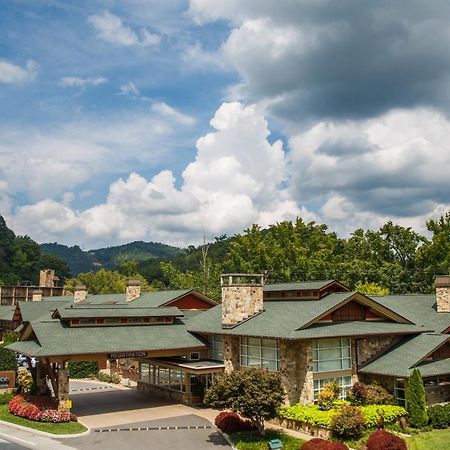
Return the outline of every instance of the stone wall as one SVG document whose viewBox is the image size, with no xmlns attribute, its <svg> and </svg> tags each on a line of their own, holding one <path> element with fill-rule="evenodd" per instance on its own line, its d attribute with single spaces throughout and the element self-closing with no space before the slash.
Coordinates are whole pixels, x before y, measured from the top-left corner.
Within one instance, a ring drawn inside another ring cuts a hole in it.
<svg viewBox="0 0 450 450">
<path fill-rule="evenodd" d="M 55 271 L 50 269 L 40 270 L 39 285 L 41 287 L 54 287 L 54 283 Z"/>
<path fill-rule="evenodd" d="M 389 347 L 398 340 L 398 337 L 390 335 L 385 336 L 372 336 L 362 339 L 356 339 L 351 343 L 356 349 L 357 355 L 356 355 L 358 367 L 373 358 Z M 376 323 L 374 325 L 376 328 Z"/>
<path fill-rule="evenodd" d="M 430 386 L 425 387 L 427 403 L 429 405 L 446 402 L 450 402 L 450 382 L 445 384 L 441 384 Z"/>
<path fill-rule="evenodd" d="M 313 383 L 312 350 L 311 341 L 295 341 L 279 340 L 280 360 L 280 372 L 287 396 L 286 402 L 291 405 L 297 403 L 312 403 L 314 399 L 313 392 Z"/>
<path fill-rule="evenodd" d="M 231 327 L 263 310 L 263 289 L 262 285 L 229 285 L 222 287 L 222 324 L 226 327 Z"/>
<path fill-rule="evenodd" d="M 240 368 L 240 343 L 239 336 L 222 335 L 222 339 L 223 353 L 224 367 L 225 373 L 229 373 Z"/>
</svg>

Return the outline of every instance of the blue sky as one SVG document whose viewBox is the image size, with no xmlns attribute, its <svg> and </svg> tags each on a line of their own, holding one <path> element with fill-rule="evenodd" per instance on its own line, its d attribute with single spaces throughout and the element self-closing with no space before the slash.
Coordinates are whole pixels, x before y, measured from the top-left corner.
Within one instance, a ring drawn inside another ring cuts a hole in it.
<svg viewBox="0 0 450 450">
<path fill-rule="evenodd" d="M 184 245 L 201 242 L 203 238 L 238 232 L 256 222 L 264 226 L 297 217 L 324 222 L 343 236 L 359 227 L 376 228 L 390 219 L 423 232 L 426 219 L 450 210 L 450 153 L 447 142 L 449 130 L 450 57 L 445 50 L 450 42 L 449 5 L 444 1 L 411 1 L 406 12 L 402 1 L 331 1 L 217 0 L 166 1 L 134 0 L 113 1 L 14 0 L 2 3 L 0 31 L 0 213 L 17 233 L 28 234 L 39 242 L 56 241 L 89 249 L 141 239 Z"/>
</svg>

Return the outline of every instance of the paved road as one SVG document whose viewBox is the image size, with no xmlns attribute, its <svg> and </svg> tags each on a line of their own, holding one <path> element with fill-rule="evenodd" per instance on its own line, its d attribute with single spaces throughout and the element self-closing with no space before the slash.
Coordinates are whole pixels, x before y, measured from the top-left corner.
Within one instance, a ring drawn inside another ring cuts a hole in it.
<svg viewBox="0 0 450 450">
<path fill-rule="evenodd" d="M 128 449 L 139 450 L 143 449 L 150 450 L 227 450 L 231 448 L 222 436 L 210 422 L 203 418 L 195 415 L 187 415 L 158 420 L 134 423 L 112 428 L 113 432 L 108 429 L 93 430 L 90 435 L 78 438 L 65 439 L 64 444 L 80 450 L 107 448 L 109 450 L 121 450 Z M 159 428 L 163 429 L 137 430 L 129 431 L 129 428 Z M 167 427 L 172 427 L 172 429 L 164 429 Z M 193 427 L 200 427 L 199 430 Z"/>
<path fill-rule="evenodd" d="M 26 448 L 2 439 L 0 439 L 0 450 L 21 450 L 25 448 Z"/>
</svg>

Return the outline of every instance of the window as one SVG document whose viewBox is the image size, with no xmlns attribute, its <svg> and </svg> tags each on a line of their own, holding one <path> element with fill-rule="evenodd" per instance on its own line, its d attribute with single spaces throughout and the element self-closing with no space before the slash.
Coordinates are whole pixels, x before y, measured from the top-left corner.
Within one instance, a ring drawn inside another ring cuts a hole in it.
<svg viewBox="0 0 450 450">
<path fill-rule="evenodd" d="M 215 360 L 219 361 L 223 361 L 223 353 L 222 340 L 222 336 L 218 335 L 211 335 L 208 340 L 209 342 L 209 358 Z"/>
<path fill-rule="evenodd" d="M 80 318 L 80 322 L 79 320 L 80 325 L 95 325 L 96 323 L 96 319 L 86 318 Z"/>
<path fill-rule="evenodd" d="M 192 352 L 191 354 L 190 352 L 190 358 L 188 358 L 192 361 L 199 361 L 200 359 L 200 353 L 196 352 Z"/>
<path fill-rule="evenodd" d="M 144 382 L 161 386 L 170 389 L 185 392 L 186 388 L 184 380 L 184 373 L 183 371 L 170 368 L 161 367 L 150 364 L 141 363 L 139 366 L 140 374 L 140 380 Z"/>
<path fill-rule="evenodd" d="M 242 337 L 240 345 L 240 362 L 242 366 L 250 367 L 263 368 L 272 371 L 279 371 L 280 359 L 278 345 L 277 341 L 273 339 L 267 339 L 246 337 Z"/>
<path fill-rule="evenodd" d="M 347 338 L 342 338 L 340 339 L 328 339 L 318 340 L 315 348 L 313 348 L 313 372 L 323 372 L 344 370 L 351 368 L 351 351 L 350 340 Z"/>
<path fill-rule="evenodd" d="M 323 388 L 325 384 L 329 383 L 334 381 L 340 386 L 341 390 L 339 397 L 341 399 L 345 399 L 348 391 L 352 388 L 352 380 L 351 376 L 346 376 L 342 377 L 331 378 L 321 379 L 314 379 L 314 398 L 318 397 L 320 392 Z"/>
<path fill-rule="evenodd" d="M 149 364 L 145 364 L 141 363 L 139 367 L 140 367 L 140 380 L 148 383 L 149 381 L 150 383 L 149 372 Z"/>
<path fill-rule="evenodd" d="M 108 324 L 120 324 L 120 318 L 105 318 L 105 322 L 103 323 Z"/>
<path fill-rule="evenodd" d="M 406 406 L 405 387 L 405 380 L 403 379 L 395 379 L 394 384 L 394 395 L 396 402 L 399 406 Z"/>
</svg>

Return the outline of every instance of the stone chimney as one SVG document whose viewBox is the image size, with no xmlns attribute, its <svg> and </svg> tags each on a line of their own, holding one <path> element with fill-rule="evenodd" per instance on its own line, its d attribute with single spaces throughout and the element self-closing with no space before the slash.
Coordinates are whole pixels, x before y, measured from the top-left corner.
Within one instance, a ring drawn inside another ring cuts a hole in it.
<svg viewBox="0 0 450 450">
<path fill-rule="evenodd" d="M 437 276 L 435 280 L 436 294 L 436 298 L 437 312 L 442 313 L 450 313 L 450 276 L 446 275 L 447 276 Z"/>
<path fill-rule="evenodd" d="M 32 297 L 32 301 L 42 301 L 42 299 L 43 291 L 40 289 L 33 289 Z"/>
<path fill-rule="evenodd" d="M 46 270 L 40 270 L 39 286 L 42 287 L 54 287 L 54 284 L 55 274 L 54 270 L 48 269 L 44 269 Z"/>
<path fill-rule="evenodd" d="M 126 302 L 130 302 L 140 297 L 141 293 L 141 281 L 136 279 L 131 279 L 126 282 Z"/>
<path fill-rule="evenodd" d="M 231 328 L 245 320 L 255 315 L 263 310 L 263 293 L 264 275 L 260 274 L 221 274 L 222 305 L 222 328 Z"/>
<path fill-rule="evenodd" d="M 77 303 L 82 302 L 86 299 L 87 295 L 87 289 L 85 285 L 76 285 L 74 289 L 74 302 Z"/>
</svg>

